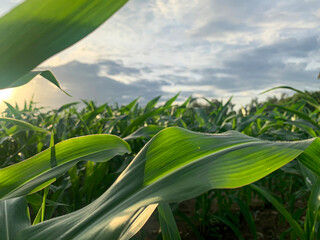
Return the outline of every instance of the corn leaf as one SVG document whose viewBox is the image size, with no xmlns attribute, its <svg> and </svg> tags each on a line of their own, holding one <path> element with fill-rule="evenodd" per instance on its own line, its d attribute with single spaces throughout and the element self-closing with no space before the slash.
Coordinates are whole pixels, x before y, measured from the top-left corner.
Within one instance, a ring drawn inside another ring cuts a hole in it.
<svg viewBox="0 0 320 240">
<path fill-rule="evenodd" d="M 26 227 L 30 226 L 30 220 L 28 210 L 28 206 L 25 197 L 21 197 L 8 200 L 4 200 L 0 201 L 0 240 L 11 240 L 15 239 L 15 235 L 22 229 Z"/>
<path fill-rule="evenodd" d="M 157 207 L 159 205 L 157 204 L 153 204 L 146 207 L 144 207 L 138 210 L 136 213 L 127 224 L 127 226 L 123 232 L 125 233 L 120 237 L 120 240 L 124 240 L 129 239 L 135 235 L 142 227 L 147 221 Z"/>
<path fill-rule="evenodd" d="M 99 26 L 128 1 L 126 0 L 79 0 L 75 1 L 55 0 L 26 0 L 0 19 L 0 70 L 1 74 L 0 79 L 0 89 L 18 86 L 27 82 L 25 77 L 37 66 L 45 60 L 72 45 L 89 34 Z"/>
<path fill-rule="evenodd" d="M 179 240 L 181 239 L 180 234 L 175 221 L 170 205 L 167 203 L 160 203 L 158 206 L 159 221 L 161 229 L 162 237 L 163 240 L 171 240 L 176 239 L 174 240 Z"/>
<path fill-rule="evenodd" d="M 59 83 L 51 71 L 47 70 L 43 71 L 32 71 L 15 81 L 11 83 L 8 87 L 10 88 L 14 87 L 18 87 L 28 83 L 29 82 L 37 76 L 39 75 L 46 79 L 56 86 L 67 95 L 70 96 L 70 95 L 61 88 Z"/>
<path fill-rule="evenodd" d="M 121 155 L 130 151 L 130 148 L 128 144 L 117 136 L 104 134 L 102 135 L 91 135 L 70 139 L 57 144 L 50 148 L 26 160 L 14 165 L 1 169 L 0 170 L 0 199 L 6 199 L 26 195 L 39 185 L 43 184 L 53 178 L 59 176 L 69 170 L 74 165 L 80 161 L 92 161 L 99 162 L 106 161 L 117 155 Z"/>
<path fill-rule="evenodd" d="M 317 218 L 318 212 L 320 205 L 320 198 L 319 200 L 320 192 L 320 180 L 317 180 L 317 181 L 314 185 L 309 198 L 307 211 L 305 224 L 304 229 L 305 227 L 305 232 L 307 236 L 307 239 L 316 239 L 315 237 L 318 231 L 317 226 Z"/>
<path fill-rule="evenodd" d="M 2 121 L 7 122 L 20 127 L 20 129 L 36 131 L 41 132 L 48 133 L 50 132 L 46 130 L 39 127 L 33 125 L 29 123 L 24 121 L 11 118 L 1 117 L 0 116 L 0 121 Z"/>
<path fill-rule="evenodd" d="M 54 239 L 58 236 L 62 239 L 118 239 L 125 234 L 127 226 L 137 211 L 143 207 L 153 204 L 165 202 L 175 202 L 188 199 L 214 188 L 237 188 L 254 182 L 285 165 L 303 153 L 307 149 L 313 149 L 314 144 L 319 144 L 318 139 L 311 139 L 306 141 L 292 142 L 270 142 L 247 136 L 233 131 L 215 135 L 197 133 L 174 127 L 163 130 L 150 140 L 108 190 L 96 200 L 78 211 L 55 218 L 25 229 L 20 233 L 18 239 Z M 320 164 L 310 155 L 310 159 L 303 158 L 305 162 L 314 162 L 314 166 L 319 168 Z"/>
<path fill-rule="evenodd" d="M 134 132 L 123 139 L 127 141 L 132 140 L 143 137 L 146 138 L 150 138 L 154 136 L 155 134 L 164 129 L 164 127 L 162 127 L 155 125 L 147 125 L 149 126 L 142 127 L 138 129 Z"/>
<path fill-rule="evenodd" d="M 256 185 L 252 184 L 251 187 L 265 197 L 268 201 L 272 203 L 273 205 L 289 223 L 293 230 L 301 240 L 305 240 L 307 239 L 305 234 L 304 232 L 297 222 L 293 219 L 291 215 L 279 201 L 274 197 L 273 197 L 271 193 L 269 193 L 267 189 L 260 187 Z"/>
</svg>

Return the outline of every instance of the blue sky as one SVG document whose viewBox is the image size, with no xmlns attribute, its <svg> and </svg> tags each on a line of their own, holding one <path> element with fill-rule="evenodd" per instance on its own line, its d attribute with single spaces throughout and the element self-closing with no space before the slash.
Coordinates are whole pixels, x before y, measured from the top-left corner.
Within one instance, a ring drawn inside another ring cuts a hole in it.
<svg viewBox="0 0 320 240">
<path fill-rule="evenodd" d="M 193 96 L 224 99 L 234 95 L 234 102 L 242 106 L 254 97 L 265 98 L 257 95 L 262 91 L 275 86 L 287 85 L 301 89 L 319 90 L 317 76 L 320 69 L 320 27 L 320 2 L 316 0 L 272 0 L 264 1 L 248 0 L 244 1 L 232 0 L 227 1 L 219 0 L 132 0 L 98 29 L 90 35 L 70 48 L 41 64 L 40 68 L 51 69 L 63 86 L 74 98 L 69 98 L 41 79 L 36 79 L 26 86 L 16 89 L 10 100 L 21 102 L 24 98 L 28 99 L 34 94 L 34 99 L 44 106 L 56 107 L 62 103 L 76 101 L 80 99 L 92 99 L 102 103 L 107 101 L 112 102 L 126 103 L 141 95 L 141 103 L 161 94 L 164 100 L 179 92 L 181 101 L 192 94 Z M 4 14 L 21 1 L 0 0 L 0 14 Z"/>
</svg>

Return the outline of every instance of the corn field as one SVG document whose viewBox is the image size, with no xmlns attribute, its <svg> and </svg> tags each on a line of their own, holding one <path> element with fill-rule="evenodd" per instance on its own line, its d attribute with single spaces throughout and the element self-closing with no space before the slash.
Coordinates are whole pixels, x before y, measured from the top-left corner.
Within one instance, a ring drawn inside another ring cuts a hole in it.
<svg viewBox="0 0 320 240">
<path fill-rule="evenodd" d="M 180 104 L 176 103 L 179 93 L 162 104 L 160 95 L 141 107 L 138 98 L 126 105 L 97 104 L 91 100 L 66 104 L 55 110 L 45 110 L 31 101 L 22 106 L 6 103 L 6 108 L 0 115 L 0 239 L 8 240 L 25 239 L 232 239 L 320 239 L 318 218 L 320 186 L 319 93 L 304 92 L 287 86 L 281 86 L 276 89 L 286 89 L 295 94 L 291 97 L 271 98 L 263 102 L 254 101 L 239 110 L 235 110 L 231 98 L 226 102 L 204 98 L 205 104 L 192 97 Z M 43 61 L 75 43 L 93 31 L 128 1 L 122 0 L 82 0 L 74 1 L 52 0 L 27 0 L 0 19 L 0 89 L 21 86 L 40 75 L 61 89 L 59 82 L 50 70 L 41 71 L 33 70 Z M 272 230 L 261 229 L 261 218 L 273 225 Z M 271 220 L 262 213 L 271 213 L 275 216 Z M 150 222 L 155 231 L 150 231 Z"/>
</svg>

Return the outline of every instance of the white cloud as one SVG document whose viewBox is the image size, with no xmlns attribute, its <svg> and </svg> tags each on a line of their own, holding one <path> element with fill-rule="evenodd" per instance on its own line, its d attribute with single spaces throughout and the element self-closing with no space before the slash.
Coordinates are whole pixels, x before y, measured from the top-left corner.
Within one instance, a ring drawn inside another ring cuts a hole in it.
<svg viewBox="0 0 320 240">
<path fill-rule="evenodd" d="M 59 69 L 76 60 L 89 66 L 87 71 L 97 71 L 93 75 L 100 78 L 107 77 L 117 81 L 120 85 L 113 83 L 119 92 L 122 87 L 148 83 L 151 89 L 153 83 L 160 94 L 172 93 L 180 89 L 188 93 L 192 92 L 206 96 L 219 96 L 226 97 L 233 94 L 242 99 L 252 97 L 255 91 L 282 84 L 294 85 L 302 88 L 305 82 L 314 87 L 319 83 L 315 81 L 316 74 L 320 67 L 319 41 L 318 37 L 320 32 L 320 2 L 313 0 L 308 1 L 292 0 L 277 0 L 263 1 L 249 0 L 245 1 L 233 0 L 226 1 L 222 0 L 132 0 L 109 20 L 93 33 L 75 45 L 43 63 L 42 67 L 55 67 Z M 13 6 L 10 0 L 0 2 L 0 13 Z M 133 74 L 134 69 L 138 70 L 140 74 Z M 118 66 L 110 64 L 111 62 L 120 64 Z M 110 74 L 111 67 L 115 72 Z M 84 75 L 79 77 L 89 77 Z"/>
</svg>

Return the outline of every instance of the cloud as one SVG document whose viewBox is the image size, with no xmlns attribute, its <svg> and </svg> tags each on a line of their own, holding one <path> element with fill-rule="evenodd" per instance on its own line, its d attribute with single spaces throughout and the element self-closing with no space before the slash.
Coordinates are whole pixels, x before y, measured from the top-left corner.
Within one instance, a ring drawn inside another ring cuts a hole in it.
<svg viewBox="0 0 320 240">
<path fill-rule="evenodd" d="M 128 102 L 138 96 L 143 96 L 142 101 L 161 95 L 168 98 L 175 92 L 182 91 L 182 97 L 186 97 L 192 93 L 210 97 L 228 96 L 232 95 L 246 97 L 248 102 L 254 94 L 271 87 L 279 85 L 289 85 L 303 89 L 307 86 L 311 88 L 318 88 L 316 77 L 320 68 L 319 34 L 320 30 L 320 2 L 316 0 L 278 0 L 262 1 L 250 0 L 246 1 L 230 0 L 191 0 L 187 1 L 175 0 L 132 0 L 93 33 L 72 47 L 48 60 L 41 66 L 51 69 L 75 98 L 93 98 L 100 102 L 111 101 Z M 46 98 L 52 102 L 66 99 L 62 96 L 56 99 L 50 95 L 52 91 L 50 87 L 50 92 Z M 0 3 L 0 9 L 7 4 L 8 0 Z"/>
<path fill-rule="evenodd" d="M 211 68 L 193 69 L 194 72 L 202 77 L 200 84 L 207 85 L 210 83 L 214 86 L 220 89 L 230 90 L 231 92 L 267 88 L 276 85 L 297 85 L 301 88 L 308 86 L 317 86 L 318 82 L 316 81 L 317 69 L 308 70 L 308 60 L 310 55 L 319 49 L 320 43 L 318 36 L 313 36 L 300 39 L 286 39 L 270 45 L 259 47 L 244 51 L 225 60 L 222 68 Z"/>
<path fill-rule="evenodd" d="M 52 70 L 69 93 L 76 99 L 93 99 L 100 103 L 107 102 L 115 102 L 124 103 L 128 101 L 128 99 L 133 99 L 138 96 L 142 96 L 142 99 L 147 99 L 156 95 L 161 95 L 158 85 L 162 83 L 153 83 L 154 88 L 150 88 L 149 82 L 141 80 L 136 82 L 133 84 L 127 84 L 117 81 L 110 77 L 102 76 L 97 76 L 101 65 L 106 65 L 110 67 L 108 71 L 112 73 L 111 75 L 116 75 L 121 73 L 132 74 L 136 74 L 140 72 L 140 70 L 125 67 L 118 63 L 110 61 L 106 61 L 96 64 L 87 64 L 74 61 L 64 65 L 53 68 Z"/>
</svg>

